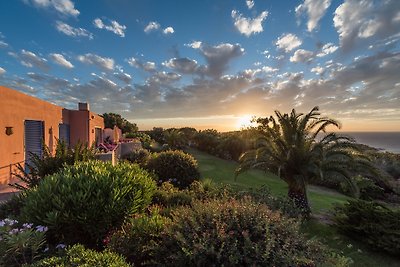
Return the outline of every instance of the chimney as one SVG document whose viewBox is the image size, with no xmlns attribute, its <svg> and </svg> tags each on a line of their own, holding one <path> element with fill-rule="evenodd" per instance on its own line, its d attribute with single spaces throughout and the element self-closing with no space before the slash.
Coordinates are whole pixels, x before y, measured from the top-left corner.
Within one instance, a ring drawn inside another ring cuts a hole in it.
<svg viewBox="0 0 400 267">
<path fill-rule="evenodd" d="M 78 106 L 79 111 L 89 111 L 89 104 L 87 103 L 79 103 Z"/>
</svg>

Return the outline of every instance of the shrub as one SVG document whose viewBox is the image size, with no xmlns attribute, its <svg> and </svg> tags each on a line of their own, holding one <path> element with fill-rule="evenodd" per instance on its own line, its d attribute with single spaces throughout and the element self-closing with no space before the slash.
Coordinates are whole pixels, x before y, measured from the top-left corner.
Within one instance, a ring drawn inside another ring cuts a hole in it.
<svg viewBox="0 0 400 267">
<path fill-rule="evenodd" d="M 375 182 L 370 179 L 366 178 L 362 176 L 358 175 L 359 176 L 353 177 L 353 178 L 360 192 L 359 193 L 359 197 L 364 200 L 384 199 L 384 189 L 375 184 Z M 348 195 L 351 195 L 351 189 L 350 189 L 348 184 L 344 182 L 340 183 L 341 191 Z"/>
<path fill-rule="evenodd" d="M 64 167 L 64 165 L 72 165 L 76 162 L 81 161 L 87 161 L 95 158 L 95 150 L 94 146 L 90 147 L 82 143 L 77 143 L 73 148 L 69 148 L 67 144 L 63 141 L 57 140 L 56 148 L 54 156 L 48 147 L 43 143 L 43 154 L 41 157 L 33 153 L 30 153 L 31 163 L 27 164 L 28 172 L 20 163 L 17 167 L 19 171 L 14 175 L 27 185 L 25 185 L 18 183 L 11 184 L 9 185 L 21 190 L 25 190 L 37 186 L 42 178 L 48 175 L 54 174 Z"/>
<path fill-rule="evenodd" d="M 23 206 L 25 194 L 23 191 L 12 196 L 10 199 L 3 203 L 0 203 L 0 219 L 10 218 L 15 219 L 17 219 Z"/>
<path fill-rule="evenodd" d="M 345 204 L 335 208 L 334 218 L 335 226 L 342 232 L 351 237 L 369 245 L 373 249 L 385 251 L 394 255 L 400 255 L 400 210 L 392 210 L 381 204 L 374 202 L 370 202 L 359 200 L 350 200 Z"/>
<path fill-rule="evenodd" d="M 199 180 L 200 174 L 197 165 L 197 161 L 191 155 L 187 154 L 182 151 L 166 151 L 160 153 L 156 155 L 148 161 L 147 168 L 152 171 L 154 171 L 158 178 L 160 183 L 167 181 L 169 181 L 175 186 L 182 188 L 187 188 L 194 181 Z"/>
<path fill-rule="evenodd" d="M 79 267 L 129 267 L 130 265 L 125 261 L 123 257 L 119 255 L 109 251 L 98 252 L 89 249 L 85 249 L 83 245 L 75 245 L 66 249 L 66 255 L 42 259 L 42 260 L 31 265 L 31 267 L 68 267 L 72 266 Z"/>
<path fill-rule="evenodd" d="M 173 207 L 181 205 L 190 205 L 193 199 L 193 195 L 190 191 L 186 190 L 180 190 L 172 185 L 170 182 L 164 182 L 158 187 L 153 196 L 153 203 L 157 205 L 160 205 L 164 207 Z"/>
<path fill-rule="evenodd" d="M 250 191 L 238 192 L 238 197 L 242 197 L 251 196 L 254 201 L 261 203 L 266 204 L 271 210 L 280 212 L 287 217 L 294 218 L 299 218 L 303 216 L 304 212 L 299 208 L 298 208 L 293 200 L 287 197 L 277 196 L 272 195 L 270 189 L 266 186 L 262 186 L 261 188 L 253 189 L 248 190 Z"/>
<path fill-rule="evenodd" d="M 109 239 L 108 248 L 126 257 L 127 261 L 134 264 L 134 266 L 141 266 L 149 264 L 154 256 L 152 248 L 160 245 L 161 239 L 161 234 L 166 224 L 170 223 L 169 219 L 160 215 L 157 207 L 153 207 L 149 216 L 144 214 L 135 216 L 119 230 L 113 233 Z"/>
<path fill-rule="evenodd" d="M 35 227 L 31 224 L 27 223 L 22 225 L 15 220 L 6 218 L 6 219 L 0 221 L 0 266 L 19 266 L 31 263 L 39 257 L 45 243 L 45 236 L 46 228 L 42 226 Z"/>
<path fill-rule="evenodd" d="M 120 226 L 127 215 L 138 212 L 142 212 L 149 204 L 156 186 L 149 174 L 137 165 L 126 163 L 121 163 L 116 166 L 101 161 L 92 161 L 88 162 L 79 162 L 72 166 L 68 166 L 59 172 L 42 180 L 38 187 L 28 191 L 21 214 L 23 219 L 38 224 L 49 226 L 49 235 L 54 243 L 60 241 L 67 244 L 81 243 L 90 247 L 99 247 L 102 240 L 111 228 Z"/>
<path fill-rule="evenodd" d="M 172 223 L 168 225 L 163 233 L 161 244 L 154 247 L 154 263 L 163 266 L 315 266 L 326 262 L 327 258 L 326 253 L 321 244 L 315 241 L 305 239 L 299 232 L 299 226 L 294 220 L 283 217 L 278 213 L 271 211 L 266 205 L 253 202 L 248 198 L 240 200 L 211 200 L 203 202 L 195 200 L 190 207 L 181 207 L 172 212 Z"/>
<path fill-rule="evenodd" d="M 140 165 L 141 167 L 145 167 L 147 163 L 150 158 L 150 154 L 148 150 L 144 149 L 139 149 L 141 150 L 137 150 L 133 151 L 127 155 L 126 154 L 125 159 L 132 163 L 136 163 Z"/>
</svg>

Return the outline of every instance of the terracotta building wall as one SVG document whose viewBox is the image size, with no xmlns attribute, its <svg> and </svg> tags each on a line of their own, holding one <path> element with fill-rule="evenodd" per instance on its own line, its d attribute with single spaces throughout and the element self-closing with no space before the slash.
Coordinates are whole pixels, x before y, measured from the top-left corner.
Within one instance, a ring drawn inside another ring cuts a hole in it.
<svg viewBox="0 0 400 267">
<path fill-rule="evenodd" d="M 70 136 L 70 143 L 72 146 L 79 142 L 87 143 L 91 143 L 89 141 L 89 133 L 88 135 L 89 129 L 89 111 L 69 110 L 69 114 Z"/>
<path fill-rule="evenodd" d="M 2 168 L 8 165 L 24 161 L 25 157 L 24 152 L 24 120 L 35 120 L 44 121 L 44 142 L 53 151 L 56 144 L 56 139 L 59 135 L 58 128 L 60 123 L 63 123 L 62 108 L 47 102 L 27 95 L 5 87 L 0 86 L 0 183 L 8 183 L 10 168 Z M 12 127 L 13 134 L 9 135 L 6 134 L 6 127 Z"/>
<path fill-rule="evenodd" d="M 93 142 L 96 142 L 96 138 L 95 133 L 96 128 L 101 128 L 103 131 L 104 127 L 104 118 L 92 112 L 90 112 L 90 117 L 89 124 L 90 128 L 89 137 L 90 144 L 93 144 Z M 102 136 L 103 138 L 103 134 L 102 132 Z"/>
</svg>

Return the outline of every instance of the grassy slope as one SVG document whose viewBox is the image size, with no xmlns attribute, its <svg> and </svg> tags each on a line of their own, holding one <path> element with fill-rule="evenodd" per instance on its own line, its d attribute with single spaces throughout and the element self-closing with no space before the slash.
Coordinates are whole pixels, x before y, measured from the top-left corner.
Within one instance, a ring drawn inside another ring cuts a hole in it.
<svg viewBox="0 0 400 267">
<path fill-rule="evenodd" d="M 287 187 L 285 183 L 273 174 L 254 170 L 241 174 L 234 182 L 234 171 L 237 166 L 235 162 L 224 160 L 196 150 L 191 149 L 186 152 L 191 153 L 198 161 L 201 174 L 203 178 L 208 178 L 217 183 L 229 184 L 235 187 L 241 188 L 258 187 L 264 185 L 268 186 L 273 194 L 280 195 L 286 195 L 287 191 Z M 353 266 L 373 267 L 378 266 L 382 267 L 391 266 L 400 266 L 400 260 L 380 253 L 370 251 L 363 245 L 338 234 L 335 229 L 325 224 L 323 224 L 315 220 L 311 220 L 303 226 L 303 231 L 307 234 L 312 237 L 316 236 L 332 248 L 337 249 L 343 252 L 345 256 L 352 258 L 354 262 Z M 348 197 L 331 190 L 315 186 L 310 186 L 308 192 L 310 204 L 314 213 L 320 214 L 329 213 L 333 204 L 345 202 Z"/>
<path fill-rule="evenodd" d="M 241 188 L 258 187 L 264 185 L 268 186 L 271 190 L 271 192 L 277 195 L 287 195 L 287 187 L 286 183 L 273 174 L 256 170 L 252 170 L 244 173 L 239 176 L 235 182 L 234 177 L 234 171 L 237 166 L 236 162 L 224 160 L 196 150 L 189 150 L 188 152 L 194 155 L 198 161 L 201 174 L 203 178 L 208 178 L 217 183 L 229 184 L 236 187 Z M 332 204 L 345 202 L 348 197 L 331 190 L 313 186 L 309 186 L 308 193 L 313 212 L 318 213 L 332 207 Z"/>
</svg>

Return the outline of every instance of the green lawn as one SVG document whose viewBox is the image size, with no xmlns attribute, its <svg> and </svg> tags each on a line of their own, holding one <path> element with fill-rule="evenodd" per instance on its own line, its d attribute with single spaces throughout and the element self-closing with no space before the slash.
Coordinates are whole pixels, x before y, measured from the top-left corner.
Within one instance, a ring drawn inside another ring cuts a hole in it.
<svg viewBox="0 0 400 267">
<path fill-rule="evenodd" d="M 217 183 L 229 184 L 235 187 L 242 188 L 259 187 L 264 185 L 268 186 L 273 194 L 282 196 L 287 194 L 287 187 L 286 183 L 273 174 L 264 172 L 257 170 L 252 170 L 244 173 L 239 176 L 235 182 L 234 177 L 234 171 L 237 166 L 236 162 L 224 160 L 219 158 L 197 150 L 192 149 L 187 151 L 187 152 L 192 154 L 198 161 L 201 174 L 203 178 L 208 178 Z M 344 203 L 348 197 L 331 190 L 315 186 L 309 186 L 308 191 L 309 199 L 313 212 L 320 213 L 332 208 L 332 204 L 339 203 Z"/>
<path fill-rule="evenodd" d="M 236 162 L 224 160 L 194 149 L 190 149 L 186 151 L 193 155 L 197 160 L 202 178 L 208 178 L 216 183 L 227 184 L 242 189 L 253 187 L 254 188 L 264 185 L 268 186 L 273 194 L 278 195 L 287 195 L 287 184 L 273 174 L 255 170 L 249 171 L 240 175 L 235 182 L 234 177 L 234 171 L 237 166 Z M 400 259 L 388 256 L 389 255 L 371 251 L 365 246 L 344 236 L 338 234 L 334 228 L 315 219 L 305 223 L 302 227 L 302 231 L 311 237 L 316 237 L 329 246 L 340 251 L 346 256 L 352 258 L 354 262 L 353 266 L 373 267 L 377 266 L 381 267 L 400 266 Z M 336 203 L 344 203 L 348 197 L 334 191 L 320 187 L 314 186 L 309 186 L 308 191 L 309 200 L 313 213 L 319 215 L 316 217 L 324 217 L 324 214 L 329 213 L 332 209 L 332 205 Z"/>
</svg>

